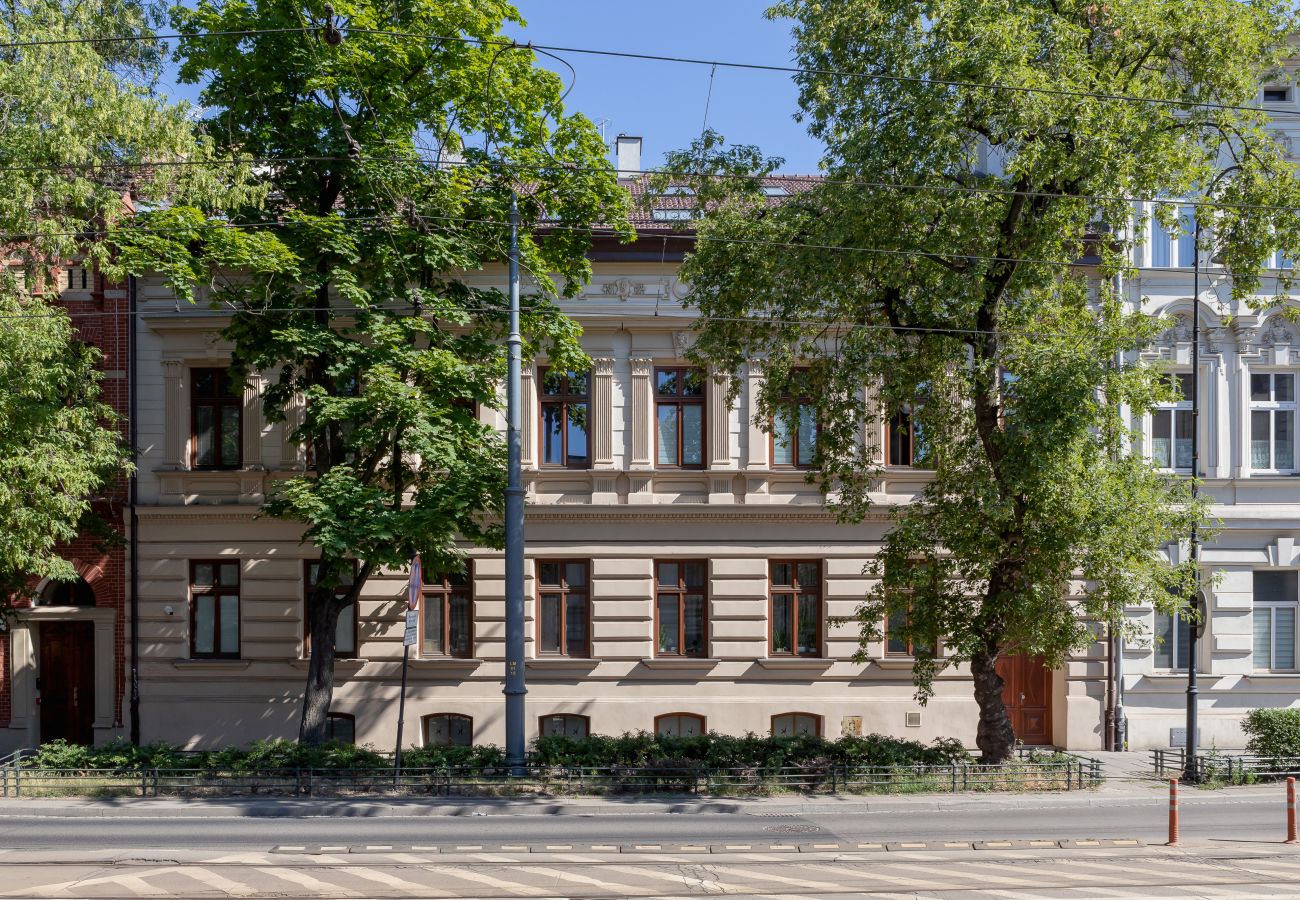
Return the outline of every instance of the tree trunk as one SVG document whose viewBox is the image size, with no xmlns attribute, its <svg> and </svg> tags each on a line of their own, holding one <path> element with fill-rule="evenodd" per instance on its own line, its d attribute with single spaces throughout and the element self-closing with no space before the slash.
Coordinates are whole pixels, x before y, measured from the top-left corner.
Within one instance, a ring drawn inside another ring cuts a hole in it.
<svg viewBox="0 0 1300 900">
<path fill-rule="evenodd" d="M 334 671 L 336 626 L 343 605 L 330 593 L 314 592 L 308 597 L 310 622 L 310 655 L 299 737 L 300 744 L 317 745 L 325 742 L 327 735 L 327 718 L 332 698 Z"/>
<path fill-rule="evenodd" d="M 1016 739 L 1003 697 L 1004 681 L 996 669 L 998 655 L 995 650 L 976 653 L 971 659 L 971 668 L 974 685 L 974 695 L 980 711 L 976 740 L 976 744 L 982 755 L 982 763 L 999 765 L 1011 759 L 1014 753 Z"/>
</svg>

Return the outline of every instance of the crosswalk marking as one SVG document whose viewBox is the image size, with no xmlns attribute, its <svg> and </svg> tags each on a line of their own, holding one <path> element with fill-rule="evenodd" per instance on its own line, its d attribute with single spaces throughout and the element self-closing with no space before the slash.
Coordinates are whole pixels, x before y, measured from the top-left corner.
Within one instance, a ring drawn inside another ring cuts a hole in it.
<svg viewBox="0 0 1300 900">
<path fill-rule="evenodd" d="M 516 895 L 540 897 L 551 893 L 548 889 L 492 876 L 474 869 L 462 868 L 439 867 L 436 871 L 449 877 L 475 883 L 483 884 L 498 890 L 504 890 Z"/>
<path fill-rule="evenodd" d="M 170 870 L 176 874 L 188 877 L 230 895 L 237 896 L 252 896 L 260 891 L 242 883 L 233 880 L 206 868 L 191 866 L 181 866 Z"/>
<path fill-rule="evenodd" d="M 575 883 L 586 884 L 637 895 L 641 895 L 646 892 L 643 888 L 612 882 L 605 879 L 592 878 L 561 870 L 542 866 L 519 866 L 519 871 L 531 872 L 549 875 L 559 880 L 568 881 Z M 660 877 L 669 880 L 676 880 L 670 873 Z"/>
<path fill-rule="evenodd" d="M 340 893 L 350 897 L 361 897 L 361 893 L 330 883 L 328 884 L 320 879 L 304 872 L 300 872 L 296 869 L 269 866 L 265 867 L 259 867 L 255 870 L 272 877 L 278 878 L 304 888 L 318 891 L 325 887 L 329 888 L 332 893 Z"/>
<path fill-rule="evenodd" d="M 435 897 L 456 897 L 457 893 L 444 891 L 433 887 L 412 882 L 374 868 L 351 865 L 339 868 L 338 873 L 369 882 L 381 884 L 389 888 L 402 891 L 416 896 Z"/>
<path fill-rule="evenodd" d="M 690 888 L 693 893 L 701 891 L 710 891 L 718 893 L 728 893 L 728 886 L 716 881 L 680 872 L 672 873 L 672 877 L 679 879 L 683 882 L 683 886 Z M 606 867 L 612 870 L 654 879 L 656 878 L 663 879 L 667 873 L 657 873 L 652 870 L 637 866 L 625 865 L 615 865 Z"/>
<path fill-rule="evenodd" d="M 914 870 L 906 869 L 907 875 L 889 875 L 879 870 L 886 867 L 895 867 L 896 864 L 872 865 L 870 870 L 849 866 L 837 867 L 835 871 L 839 873 L 858 875 L 862 878 L 890 884 L 897 884 L 912 887 L 918 887 L 923 884 L 933 886 L 948 884 L 948 880 L 918 875 Z M 810 869 L 821 874 L 826 874 L 824 868 L 811 863 L 796 864 L 800 869 Z"/>
<path fill-rule="evenodd" d="M 841 890 L 841 885 L 831 882 L 789 878 L 768 872 L 764 872 L 757 876 L 751 872 L 726 866 L 711 864 L 709 867 L 712 871 L 747 878 L 759 877 L 765 880 L 783 884 L 812 889 L 820 889 L 830 891 L 837 891 Z"/>
<path fill-rule="evenodd" d="M 139 896 L 170 896 L 171 891 L 152 885 L 144 879 L 136 875 L 120 875 L 115 879 L 115 883 Z"/>
</svg>

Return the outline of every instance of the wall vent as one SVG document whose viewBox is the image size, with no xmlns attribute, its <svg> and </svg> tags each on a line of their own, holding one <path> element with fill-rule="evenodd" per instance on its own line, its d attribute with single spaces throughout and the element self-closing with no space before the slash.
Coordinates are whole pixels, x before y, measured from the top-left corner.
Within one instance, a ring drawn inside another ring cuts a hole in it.
<svg viewBox="0 0 1300 900">
<path fill-rule="evenodd" d="M 907 712 L 905 716 L 905 725 L 910 728 L 917 727 L 921 727 L 922 721 L 921 712 Z"/>
</svg>

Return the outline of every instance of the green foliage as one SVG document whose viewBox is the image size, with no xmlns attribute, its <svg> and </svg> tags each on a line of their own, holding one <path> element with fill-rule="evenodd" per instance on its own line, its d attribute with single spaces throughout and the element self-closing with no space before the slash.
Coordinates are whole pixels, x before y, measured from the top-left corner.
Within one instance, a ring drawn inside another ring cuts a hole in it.
<svg viewBox="0 0 1300 900">
<path fill-rule="evenodd" d="M 1273 760 L 1289 760 L 1300 759 L 1300 709 L 1292 708 L 1252 709 L 1243 720 L 1242 728 L 1247 737 L 1247 750 L 1250 754 Z"/>
<path fill-rule="evenodd" d="M 894 526 L 869 572 L 876 583 L 858 613 L 864 651 L 891 614 L 907 614 L 897 636 L 923 648 L 942 641 L 944 657 L 919 654 L 914 673 L 920 700 L 928 699 L 939 669 L 969 662 L 982 712 L 978 743 L 989 761 L 1006 761 L 1015 744 L 994 666 L 1005 653 L 1041 654 L 1053 667 L 1094 639 L 1089 621 L 1132 629 L 1122 610 L 1138 602 L 1172 613 L 1193 594 L 1191 566 L 1170 569 L 1161 551 L 1206 516 L 1184 479 L 1167 479 L 1134 453 L 1130 424 L 1171 393 L 1167 377 L 1138 363 L 1138 353 L 1169 323 L 1148 319 L 1115 286 L 1150 219 L 1130 230 L 1134 197 L 1207 195 L 1198 217 L 1213 224 L 1213 250 L 1231 271 L 1233 299 L 1258 308 L 1275 300 L 1253 295 L 1271 250 L 1300 251 L 1300 183 L 1259 109 L 1188 107 L 1203 101 L 1250 108 L 1294 27 L 1284 6 L 1220 0 L 1122 0 L 1118 2 L 988 3 L 979 0 L 784 0 L 768 15 L 793 20 L 802 121 L 825 146 L 823 183 L 805 184 L 778 205 L 761 196 L 755 178 L 779 165 L 752 148 L 727 149 L 714 134 L 669 157 L 665 169 L 748 176 L 738 181 L 704 177 L 692 182 L 706 211 L 696 224 L 702 239 L 682 269 L 702 319 L 694 356 L 715 370 L 738 371 L 757 358 L 765 376 L 754 421 L 763 428 L 797 396 L 819 399 L 816 480 L 844 520 L 862 520 L 883 475 L 879 439 L 892 415 L 909 411 L 924 437 L 923 465 L 934 473 L 917 499 L 894 509 Z M 1101 258 L 1092 271 L 1070 266 L 1087 251 Z M 1111 225 L 1107 241 L 1091 238 L 1098 221 Z M 1108 95 L 1150 97 L 1157 103 L 1120 102 Z M 842 77 L 839 72 L 889 73 L 889 77 Z"/>
<path fill-rule="evenodd" d="M 246 748 L 228 748 L 216 751 L 183 751 L 178 747 L 162 742 L 137 747 L 121 739 L 94 747 L 57 740 L 40 746 L 35 756 L 23 761 L 23 766 L 34 768 L 85 770 L 104 769 L 122 772 L 133 772 L 156 769 L 240 773 L 307 768 L 335 771 L 380 769 L 391 767 L 391 761 L 368 745 L 359 746 L 333 741 L 313 747 L 282 740 L 255 741 Z"/>
<path fill-rule="evenodd" d="M 404 768 L 425 768 L 462 767 L 494 769 L 505 765 L 505 754 L 502 749 L 494 745 L 454 746 L 429 746 L 410 748 L 403 752 L 402 764 Z"/>
<path fill-rule="evenodd" d="M 343 35 L 341 43 L 322 40 L 326 5 L 282 0 L 197 1 L 171 10 L 176 30 L 200 36 L 181 40 L 176 51 L 181 81 L 201 85 L 205 129 L 222 151 L 278 160 L 255 175 L 266 200 L 174 207 L 143 214 L 113 236 L 126 267 L 163 272 L 178 295 L 229 310 L 236 371 L 267 373 L 266 419 L 285 423 L 290 408 L 303 404 L 292 437 L 310 449 L 313 470 L 282 481 L 267 513 L 304 524 L 304 537 L 320 555 L 322 582 L 308 598 L 312 655 L 301 736 L 321 741 L 332 682 L 333 620 L 377 567 L 402 568 L 417 550 L 430 574 L 463 567 L 462 543 L 500 545 L 506 455 L 503 440 L 475 414 L 478 408 L 496 409 L 506 370 L 507 299 L 498 288 L 470 284 L 461 276 L 505 261 L 511 193 L 518 193 L 521 263 L 538 290 L 527 298 L 523 323 L 526 359 L 543 352 L 559 368 L 585 369 L 577 328 L 548 297 L 575 294 L 591 274 L 586 253 L 593 224 L 629 235 L 626 192 L 618 186 L 601 137 L 590 121 L 562 109 L 563 82 L 527 49 L 499 47 L 503 25 L 521 22 L 517 10 L 503 0 L 416 0 L 396 6 L 371 0 L 333 2 Z M 335 588 L 356 559 L 363 562 L 351 589 L 341 598 Z"/>
</svg>

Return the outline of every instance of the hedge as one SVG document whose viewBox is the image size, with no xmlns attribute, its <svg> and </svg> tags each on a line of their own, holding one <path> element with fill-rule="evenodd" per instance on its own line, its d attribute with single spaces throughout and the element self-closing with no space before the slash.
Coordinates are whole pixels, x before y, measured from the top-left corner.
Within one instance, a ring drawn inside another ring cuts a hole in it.
<svg viewBox="0 0 1300 900">
<path fill-rule="evenodd" d="M 527 757 L 528 764 L 548 766 L 613 767 L 692 767 L 716 769 L 846 765 L 885 767 L 908 766 L 938 766 L 970 761 L 970 755 L 954 739 L 938 739 L 930 744 L 878 735 L 830 740 L 814 736 L 772 737 L 754 735 L 734 736 L 713 733 L 692 737 L 661 736 L 642 731 L 614 737 L 595 735 L 586 738 L 544 737 L 534 740 Z M 392 758 L 369 745 L 357 746 L 337 742 L 311 747 L 285 740 L 255 741 L 247 747 L 189 752 L 163 742 L 138 747 L 120 740 L 96 747 L 73 744 L 60 740 L 41 745 L 35 755 L 22 761 L 23 767 L 78 770 L 101 769 L 128 772 L 156 769 L 202 771 L 243 772 L 305 768 L 340 771 L 388 768 Z M 403 751 L 403 767 L 412 769 L 445 767 L 494 768 L 505 764 L 505 753 L 494 744 L 463 747 L 416 747 Z"/>
<path fill-rule="evenodd" d="M 1249 712 L 1245 719 L 1242 727 L 1248 739 L 1246 749 L 1250 754 L 1274 760 L 1300 758 L 1300 709 L 1256 709 Z"/>
</svg>

